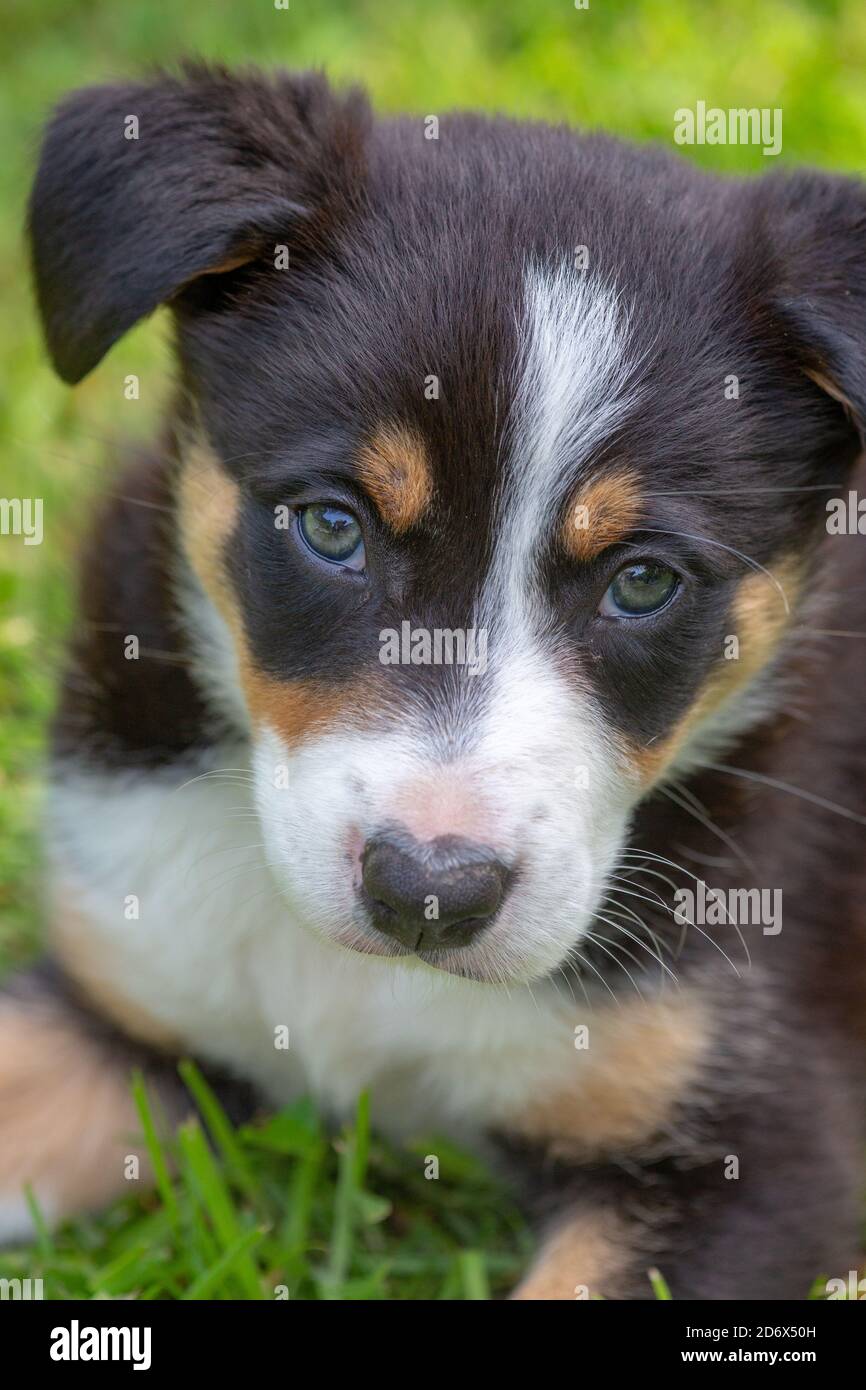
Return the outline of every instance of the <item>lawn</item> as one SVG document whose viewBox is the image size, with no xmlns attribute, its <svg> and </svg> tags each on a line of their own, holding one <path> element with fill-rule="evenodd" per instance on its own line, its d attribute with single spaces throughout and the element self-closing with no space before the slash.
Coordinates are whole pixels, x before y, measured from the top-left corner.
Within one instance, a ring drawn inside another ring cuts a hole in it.
<svg viewBox="0 0 866 1390">
<path fill-rule="evenodd" d="M 41 124 L 52 103 L 73 86 L 139 73 L 191 53 L 222 61 L 325 67 L 335 80 L 362 79 L 380 109 L 434 114 L 461 105 L 562 120 L 671 144 L 675 109 L 696 105 L 782 108 L 785 144 L 777 161 L 750 147 L 693 146 L 689 157 L 718 170 L 747 172 L 803 163 L 863 172 L 866 143 L 866 10 L 861 0 L 727 0 L 719 7 L 700 0 L 592 1 L 584 12 L 567 0 L 419 0 L 291 1 L 284 11 L 267 0 L 190 0 L 179 6 L 148 0 L 5 0 L 0 23 L 0 118 L 5 137 L 0 172 L 0 496 L 43 498 L 46 536 L 40 547 L 0 535 L 0 969 L 15 968 L 37 952 L 40 911 L 38 832 L 45 734 L 63 641 L 72 617 L 71 592 L 77 543 L 102 477 L 122 443 L 153 432 L 170 383 L 166 320 L 161 314 L 134 331 L 74 393 L 60 384 L 47 366 L 31 304 L 23 234 L 23 212 Z M 131 1196 L 104 1217 L 40 1237 L 38 1249 L 3 1261 L 0 1274 L 43 1273 L 47 1296 L 272 1297 L 283 1287 L 295 1298 L 485 1298 L 512 1283 L 527 1255 L 528 1239 L 507 1199 L 474 1162 L 431 1139 L 398 1156 L 368 1131 L 363 1097 L 355 1126 L 338 1138 L 327 1137 L 307 1104 L 236 1135 L 221 1118 L 194 1072 L 186 1073 L 203 1117 L 178 1135 L 172 1172 L 154 1198 Z M 447 1179 L 426 1179 L 424 1157 L 448 1152 Z M 142 379 L 140 400 L 125 400 L 122 380 L 131 371 Z"/>
</svg>

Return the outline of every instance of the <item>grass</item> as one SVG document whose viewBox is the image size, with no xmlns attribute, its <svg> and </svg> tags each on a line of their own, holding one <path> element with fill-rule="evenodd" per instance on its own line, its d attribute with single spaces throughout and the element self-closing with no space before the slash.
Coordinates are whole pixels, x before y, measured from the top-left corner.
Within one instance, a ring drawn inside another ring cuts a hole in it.
<svg viewBox="0 0 866 1390">
<path fill-rule="evenodd" d="M 138 1194 L 139 1180 L 130 1176 L 130 1194 L 99 1219 L 71 1223 L 55 1236 L 48 1231 L 30 1195 L 39 1234 L 34 1247 L 0 1254 L 0 1278 L 42 1278 L 45 1299 L 137 1298 L 144 1299 L 486 1300 L 510 1287 L 526 1260 L 530 1242 L 516 1209 L 479 1164 L 440 1139 L 396 1151 L 370 1132 L 368 1096 L 360 1097 L 354 1122 L 336 1136 L 326 1134 L 311 1104 L 304 1100 L 259 1123 L 234 1129 L 198 1069 L 188 1060 L 179 1066 L 197 1111 L 168 1143 L 160 1139 L 159 1116 L 140 1076 L 133 1079 L 133 1091 L 155 1180 L 153 1190 Z"/>
<path fill-rule="evenodd" d="M 292 1 L 285 12 L 266 0 L 188 0 L 184 5 L 106 0 L 5 0 L 0 21 L 0 123 L 5 135 L 0 183 L 0 495 L 43 498 L 46 541 L 38 548 L 0 535 L 0 970 L 16 968 L 36 953 L 41 919 L 39 827 L 45 737 L 64 638 L 72 621 L 74 556 L 92 501 L 119 446 L 153 432 L 171 383 L 165 314 L 135 329 L 74 393 L 57 382 L 47 365 L 30 299 L 21 225 L 40 127 L 51 105 L 73 86 L 135 74 L 193 52 L 218 61 L 326 67 L 337 81 L 362 78 L 380 109 L 436 113 L 454 106 L 472 106 L 607 128 L 634 138 L 671 144 L 674 110 L 702 99 L 713 105 L 782 107 L 784 118 L 783 166 L 807 162 L 845 171 L 863 170 L 866 145 L 866 9 L 860 0 L 747 0 L 634 0 L 626 5 L 595 0 L 581 13 L 567 0 L 442 0 Z M 471 1161 L 451 1152 L 440 1181 L 427 1181 L 412 1155 L 400 1157 L 366 1133 L 364 1116 L 334 1144 L 305 1107 L 285 1113 L 263 1129 L 233 1134 L 217 1117 L 186 1073 L 204 1118 L 180 1134 L 176 1162 L 155 1196 L 131 1197 L 98 1221 L 77 1224 L 10 1261 L 44 1270 L 49 1296 L 224 1296 L 254 1287 L 266 1296 L 280 1274 L 294 1297 L 486 1297 L 515 1274 L 527 1241 L 494 1185 Z M 722 171 L 761 172 L 768 164 L 758 149 L 695 146 L 688 157 Z M 122 380 L 131 371 L 142 380 L 141 400 L 125 401 Z M 202 1125 L 213 1134 L 213 1150 L 204 1145 Z"/>
</svg>

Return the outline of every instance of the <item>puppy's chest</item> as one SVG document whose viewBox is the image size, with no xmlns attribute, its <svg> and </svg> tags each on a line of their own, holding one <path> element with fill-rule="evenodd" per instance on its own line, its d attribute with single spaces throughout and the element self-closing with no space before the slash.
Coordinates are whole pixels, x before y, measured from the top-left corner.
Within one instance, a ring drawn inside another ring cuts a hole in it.
<svg viewBox="0 0 866 1390">
<path fill-rule="evenodd" d="M 296 1089 L 309 1090 L 332 1116 L 341 1117 L 352 1112 L 360 1090 L 370 1090 L 375 1120 L 396 1138 L 439 1128 L 468 1137 L 521 1112 L 540 1086 L 547 1087 L 574 1068 L 573 1023 L 566 1009 L 541 1012 L 525 990 L 521 999 L 453 981 L 439 981 L 426 970 L 349 957 L 317 942 L 295 937 L 291 942 L 259 942 L 250 957 L 250 968 L 263 1037 L 267 1037 L 269 1056 L 258 1055 L 263 1083 L 276 1103 Z"/>
<path fill-rule="evenodd" d="M 395 1140 L 443 1134 L 477 1146 L 492 1130 L 528 1141 L 556 1157 L 580 1161 L 639 1150 L 672 1131 L 680 1105 L 688 1101 L 707 1052 L 708 1030 L 704 1007 L 687 995 L 649 999 L 625 998 L 616 1006 L 579 1007 L 550 987 L 503 992 L 430 977 L 429 972 L 343 955 L 303 934 L 256 943 L 248 962 L 255 1027 L 253 1041 L 245 1027 L 232 1042 L 230 1056 L 222 1053 L 224 1041 L 206 1029 L 205 1050 L 254 1076 L 275 1105 L 306 1092 L 335 1121 L 351 1116 L 360 1091 L 369 1090 L 375 1124 Z"/>
</svg>

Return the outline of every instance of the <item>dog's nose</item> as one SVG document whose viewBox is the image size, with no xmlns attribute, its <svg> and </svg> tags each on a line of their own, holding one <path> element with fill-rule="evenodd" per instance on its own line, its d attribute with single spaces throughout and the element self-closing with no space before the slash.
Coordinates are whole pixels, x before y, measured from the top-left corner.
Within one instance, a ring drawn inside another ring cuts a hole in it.
<svg viewBox="0 0 866 1390">
<path fill-rule="evenodd" d="M 424 843 L 402 832 L 385 832 L 368 839 L 361 857 L 363 898 L 376 927 L 413 951 L 465 946 L 497 913 L 507 890 L 510 872 L 491 849 L 458 836 L 445 835 Z"/>
</svg>

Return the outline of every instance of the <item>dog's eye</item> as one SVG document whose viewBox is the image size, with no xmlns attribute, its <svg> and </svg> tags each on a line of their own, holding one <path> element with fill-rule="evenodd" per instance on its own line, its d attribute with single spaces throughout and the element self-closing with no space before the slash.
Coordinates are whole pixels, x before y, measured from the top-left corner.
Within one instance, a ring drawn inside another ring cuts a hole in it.
<svg viewBox="0 0 866 1390">
<path fill-rule="evenodd" d="M 299 509 L 298 522 L 300 533 L 305 543 L 317 556 L 332 563 L 357 569 L 363 569 L 365 560 L 363 539 L 359 521 L 350 511 L 331 504 L 312 504 Z"/>
<path fill-rule="evenodd" d="M 600 612 L 606 616 L 636 618 L 648 616 L 661 610 L 671 601 L 678 589 L 680 582 L 676 573 L 666 566 L 650 562 L 641 562 L 625 566 L 617 573 L 602 599 Z"/>
</svg>

